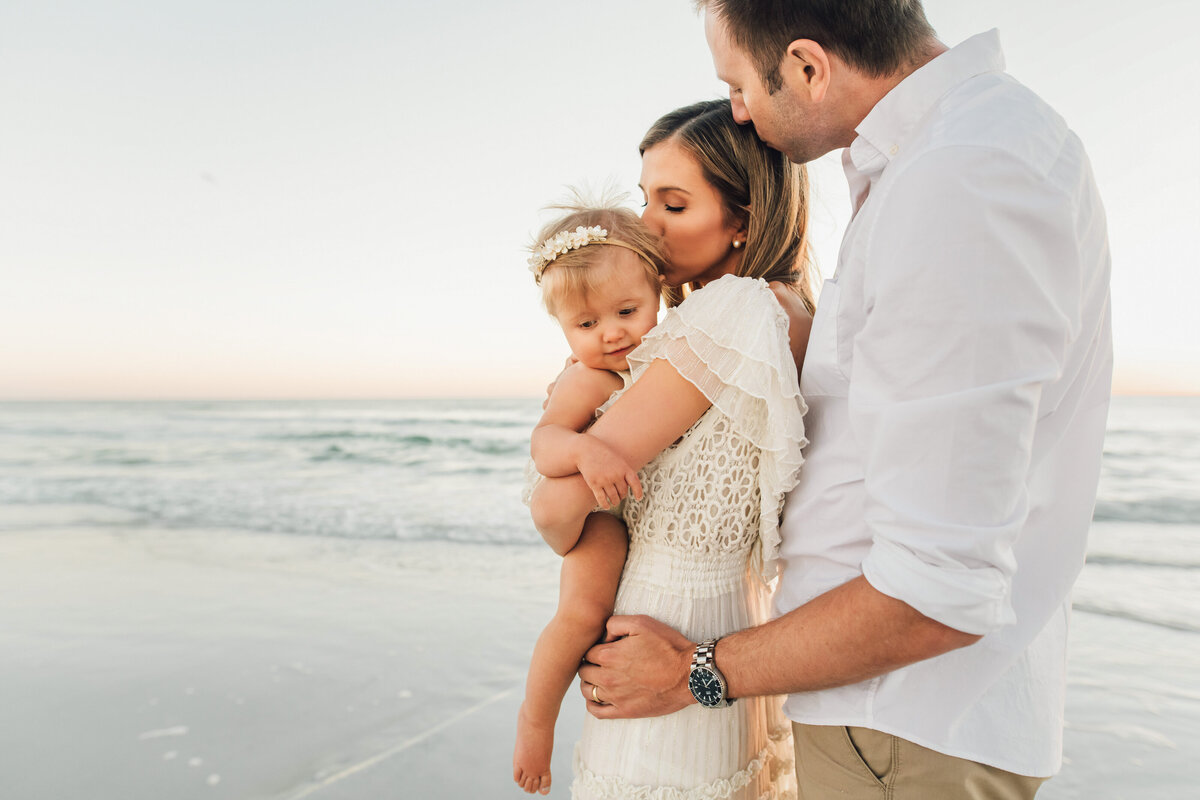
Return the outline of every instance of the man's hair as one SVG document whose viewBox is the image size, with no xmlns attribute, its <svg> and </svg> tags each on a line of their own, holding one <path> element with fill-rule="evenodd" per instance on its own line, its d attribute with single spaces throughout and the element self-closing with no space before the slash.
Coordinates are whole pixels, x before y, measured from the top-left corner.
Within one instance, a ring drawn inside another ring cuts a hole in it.
<svg viewBox="0 0 1200 800">
<path fill-rule="evenodd" d="M 926 18 L 920 0 L 696 0 L 698 9 L 707 9 L 722 19 L 733 42 L 748 54 L 768 92 L 774 94 L 782 85 L 780 70 L 788 44 L 797 39 L 813 40 L 855 69 L 871 77 L 885 77 L 919 60 L 935 33 Z"/>
</svg>

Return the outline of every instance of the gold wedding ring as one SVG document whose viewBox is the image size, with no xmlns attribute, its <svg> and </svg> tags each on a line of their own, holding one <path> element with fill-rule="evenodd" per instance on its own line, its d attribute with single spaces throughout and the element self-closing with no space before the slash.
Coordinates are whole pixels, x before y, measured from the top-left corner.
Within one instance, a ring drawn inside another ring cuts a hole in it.
<svg viewBox="0 0 1200 800">
<path fill-rule="evenodd" d="M 594 702 L 598 704 L 603 704 L 598 697 L 597 692 L 598 687 L 594 684 L 592 684 L 592 690 L 591 694 Z"/>
</svg>

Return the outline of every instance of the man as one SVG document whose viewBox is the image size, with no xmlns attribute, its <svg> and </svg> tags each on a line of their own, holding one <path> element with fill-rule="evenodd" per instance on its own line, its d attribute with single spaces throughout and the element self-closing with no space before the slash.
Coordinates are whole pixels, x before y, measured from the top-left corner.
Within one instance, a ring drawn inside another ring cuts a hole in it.
<svg viewBox="0 0 1200 800">
<path fill-rule="evenodd" d="M 1087 159 L 1076 137 L 1047 105 L 1007 75 L 994 30 L 950 49 L 937 41 L 917 0 L 704 1 L 706 33 L 719 78 L 728 83 L 735 117 L 798 163 L 841 147 L 854 209 L 834 275 L 821 292 L 800 387 L 809 405 L 807 462 L 783 512 L 783 574 L 776 597 L 777 619 L 703 647 L 644 617 L 613 617 L 609 643 L 594 647 L 580 672 L 591 713 L 604 718 L 657 715 L 724 693 L 731 698 L 788 692 L 802 797 L 1030 797 L 1060 767 L 1069 591 L 1082 566 L 1098 478 L 1111 375 L 1109 261 L 1103 213 Z"/>
</svg>

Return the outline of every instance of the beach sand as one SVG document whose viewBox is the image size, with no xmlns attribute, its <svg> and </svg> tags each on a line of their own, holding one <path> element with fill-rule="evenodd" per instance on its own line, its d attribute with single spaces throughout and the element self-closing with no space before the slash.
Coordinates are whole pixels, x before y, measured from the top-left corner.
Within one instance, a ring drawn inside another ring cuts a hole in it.
<svg viewBox="0 0 1200 800">
<path fill-rule="evenodd" d="M 6 507 L 0 511 L 0 792 L 5 800 L 65 798 L 346 798 L 510 796 L 511 743 L 526 661 L 537 632 L 552 610 L 558 560 L 546 549 L 440 543 L 369 542 L 203 530 L 156 530 L 130 525 L 131 516 L 98 508 Z M 565 795 L 570 775 L 570 745 L 565 745 L 553 765 Z M 565 740 L 579 727 L 582 711 L 572 702 L 563 717 Z"/>
<path fill-rule="evenodd" d="M 97 507 L 9 506 L 0 508 L 0 793 L 4 800 L 245 798 L 374 800 L 378 798 L 480 798 L 525 796 L 510 782 L 512 737 L 529 651 L 554 606 L 558 560 L 545 548 L 429 542 L 362 541 L 213 530 L 169 530 L 144 527 L 133 515 Z M 1065 768 L 1038 796 L 1045 798 L 1175 798 L 1194 792 L 1189 764 L 1200 751 L 1200 693 L 1194 633 L 1090 614 L 1075 615 Z M 560 719 L 553 797 L 569 797 L 571 748 L 584 711 L 573 688 Z"/>
</svg>

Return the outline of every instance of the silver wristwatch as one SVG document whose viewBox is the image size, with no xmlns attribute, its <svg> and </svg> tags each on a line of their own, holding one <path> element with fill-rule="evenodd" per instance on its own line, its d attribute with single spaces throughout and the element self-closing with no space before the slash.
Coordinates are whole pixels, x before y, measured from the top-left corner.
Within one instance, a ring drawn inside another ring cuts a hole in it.
<svg viewBox="0 0 1200 800">
<path fill-rule="evenodd" d="M 697 645 L 693 655 L 688 680 L 688 686 L 694 698 L 702 705 L 709 708 L 718 708 L 732 705 L 733 699 L 727 697 L 727 684 L 725 678 L 716 667 L 713 660 L 715 651 L 716 639 L 710 639 Z"/>
</svg>

